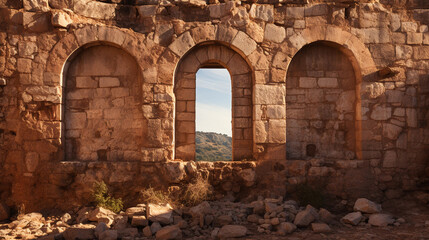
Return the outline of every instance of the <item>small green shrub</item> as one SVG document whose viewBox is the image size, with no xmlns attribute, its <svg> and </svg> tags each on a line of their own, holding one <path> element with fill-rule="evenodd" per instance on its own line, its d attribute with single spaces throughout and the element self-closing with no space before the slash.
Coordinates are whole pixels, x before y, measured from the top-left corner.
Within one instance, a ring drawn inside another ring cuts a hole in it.
<svg viewBox="0 0 429 240">
<path fill-rule="evenodd" d="M 117 199 L 110 196 L 108 192 L 108 188 L 104 181 L 100 181 L 102 182 L 96 182 L 94 183 L 93 192 L 93 196 L 95 203 L 97 207 L 102 207 L 110 210 L 116 213 L 120 212 L 123 208 L 123 202 L 121 198 Z"/>
<path fill-rule="evenodd" d="M 305 205 L 309 204 L 316 208 L 320 208 L 325 206 L 326 197 L 325 196 L 322 192 L 322 191 L 319 187 L 315 187 L 305 184 L 301 184 L 296 187 L 296 195 L 298 200 L 301 205 Z"/>
</svg>

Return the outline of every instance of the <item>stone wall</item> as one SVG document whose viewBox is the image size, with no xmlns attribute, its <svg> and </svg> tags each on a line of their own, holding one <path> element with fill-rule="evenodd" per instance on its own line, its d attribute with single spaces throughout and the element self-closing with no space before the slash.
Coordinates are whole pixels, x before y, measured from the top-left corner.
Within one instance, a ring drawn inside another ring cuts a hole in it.
<svg viewBox="0 0 429 240">
<path fill-rule="evenodd" d="M 319 43 L 316 42 L 301 49 L 294 57 L 289 67 L 286 81 L 287 93 L 286 101 L 287 111 L 287 159 L 304 159 L 308 157 L 343 159 L 354 159 L 356 155 L 356 142 L 361 142 L 356 137 L 356 124 L 356 108 L 360 108 L 360 94 L 356 92 L 356 78 L 354 69 L 349 59 L 338 49 L 333 46 L 326 46 L 323 42 Z"/>
<path fill-rule="evenodd" d="M 252 195 L 285 195 L 301 184 L 317 185 L 339 200 L 365 196 L 376 198 L 394 198 L 419 189 L 419 185 L 428 177 L 429 122 L 429 13 L 427 1 L 299 1 L 224 1 L 182 0 L 124 1 L 0 0 L 0 200 L 13 207 L 24 203 L 29 210 L 51 207 L 68 208 L 68 201 L 77 204 L 88 204 L 88 190 L 94 180 L 102 180 L 113 186 L 115 194 L 131 202 L 140 188 L 153 184 L 164 188 L 190 180 L 185 177 L 177 179 L 177 175 L 194 176 L 184 166 L 192 163 L 194 155 L 195 110 L 195 72 L 205 64 L 218 64 L 228 69 L 232 77 L 233 96 L 233 146 L 234 160 L 253 160 L 249 162 L 225 163 L 199 163 L 196 172 L 209 178 L 221 194 Z"/>
</svg>

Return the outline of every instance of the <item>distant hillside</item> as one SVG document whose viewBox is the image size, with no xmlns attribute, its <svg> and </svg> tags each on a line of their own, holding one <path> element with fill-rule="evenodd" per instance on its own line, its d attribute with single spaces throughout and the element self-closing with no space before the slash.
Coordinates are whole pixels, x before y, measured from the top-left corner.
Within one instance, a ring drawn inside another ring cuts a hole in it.
<svg viewBox="0 0 429 240">
<path fill-rule="evenodd" d="M 211 132 L 202 132 L 196 131 L 196 161 L 228 161 L 232 160 L 232 138 L 224 134 L 215 133 Z"/>
</svg>

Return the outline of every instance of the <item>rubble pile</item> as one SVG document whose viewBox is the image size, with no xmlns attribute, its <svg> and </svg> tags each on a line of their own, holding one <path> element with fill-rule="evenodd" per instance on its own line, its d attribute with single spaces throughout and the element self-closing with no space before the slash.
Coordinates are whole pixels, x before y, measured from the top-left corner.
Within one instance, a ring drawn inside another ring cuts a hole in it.
<svg viewBox="0 0 429 240">
<path fill-rule="evenodd" d="M 364 198 L 357 199 L 353 208 L 354 212 L 348 213 L 340 219 L 325 208 L 317 209 L 310 205 L 303 207 L 293 200 L 284 201 L 282 197 L 278 198 L 264 198 L 260 197 L 255 201 L 247 203 L 224 201 L 205 201 L 194 207 L 184 207 L 180 209 L 174 209 L 170 204 L 139 204 L 117 214 L 107 209 L 100 207 L 83 207 L 77 212 L 72 214 L 66 213 L 58 217 L 44 217 L 39 213 L 31 213 L 19 216 L 10 223 L 0 225 L 0 239 L 7 239 L 21 238 L 26 239 L 101 239 L 144 239 L 151 238 L 162 239 L 203 238 L 222 239 L 240 237 L 258 234 L 273 234 L 283 236 L 297 231 L 310 230 L 316 233 L 331 233 L 342 224 L 350 226 L 384 227 L 390 225 L 399 226 L 406 221 L 402 218 L 395 219 L 392 215 L 382 212 L 381 205 Z"/>
</svg>

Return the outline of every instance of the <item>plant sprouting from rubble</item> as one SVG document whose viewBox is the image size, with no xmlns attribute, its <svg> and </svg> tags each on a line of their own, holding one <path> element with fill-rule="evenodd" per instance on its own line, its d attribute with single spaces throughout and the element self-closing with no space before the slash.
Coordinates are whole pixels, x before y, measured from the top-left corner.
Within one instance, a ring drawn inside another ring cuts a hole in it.
<svg viewBox="0 0 429 240">
<path fill-rule="evenodd" d="M 182 204 L 189 206 L 194 206 L 206 200 L 209 200 L 212 194 L 212 187 L 209 183 L 207 179 L 203 179 L 202 177 L 197 177 L 194 182 L 192 182 L 187 185 L 186 186 L 184 191 L 181 197 L 181 200 Z"/>
<path fill-rule="evenodd" d="M 93 198 L 97 207 L 102 207 L 110 210 L 116 213 L 119 213 L 123 208 L 123 202 L 121 198 L 115 198 L 109 195 L 108 188 L 104 181 L 98 182 L 98 181 L 94 183 L 93 190 Z"/>
<path fill-rule="evenodd" d="M 149 186 L 149 187 L 141 191 L 140 192 L 141 201 L 145 203 L 164 204 L 168 203 L 172 204 L 173 202 L 168 193 L 165 192 L 160 190 L 155 190 L 153 187 Z"/>
</svg>

